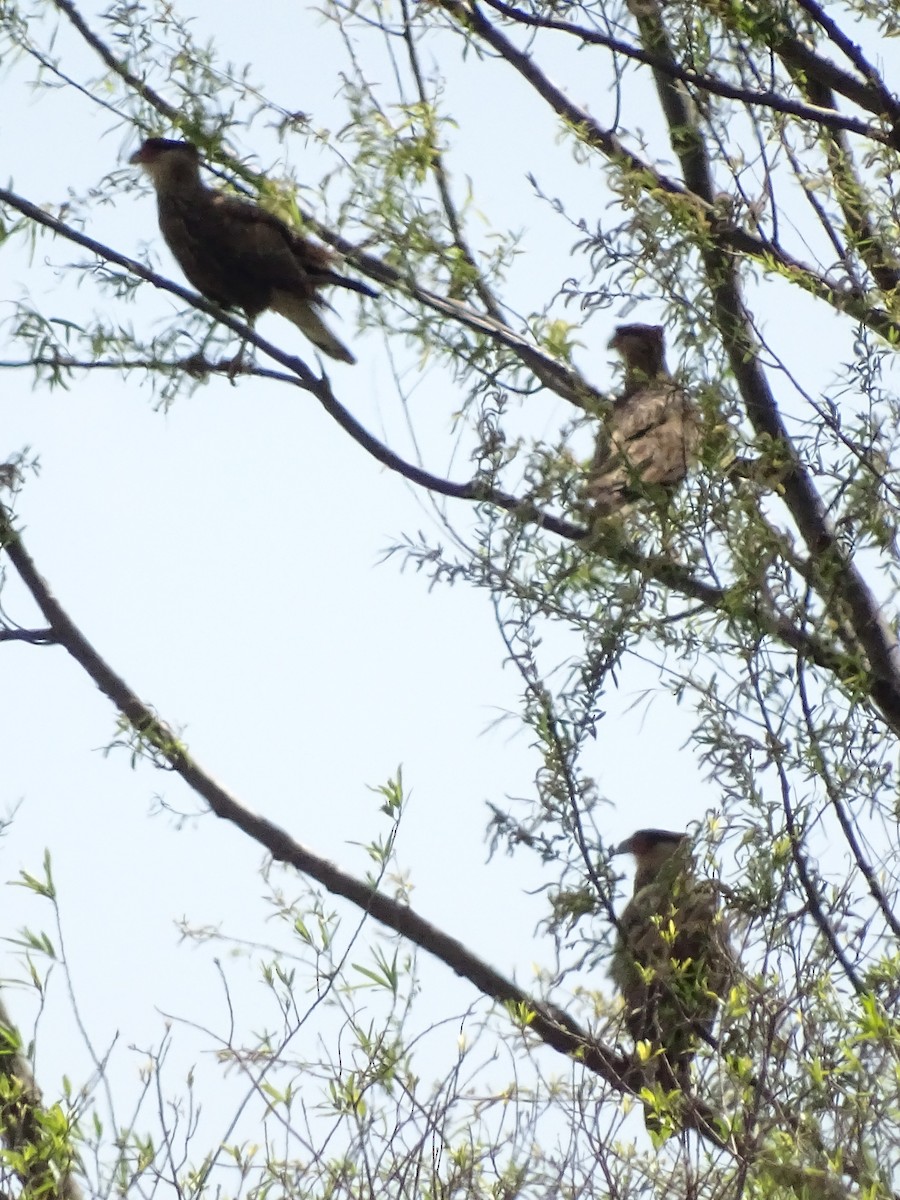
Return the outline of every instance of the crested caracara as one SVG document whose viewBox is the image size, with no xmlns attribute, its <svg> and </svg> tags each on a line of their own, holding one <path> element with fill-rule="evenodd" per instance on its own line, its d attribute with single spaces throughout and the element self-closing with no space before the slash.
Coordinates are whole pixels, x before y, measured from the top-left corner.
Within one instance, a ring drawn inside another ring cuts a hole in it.
<svg viewBox="0 0 900 1200">
<path fill-rule="evenodd" d="M 633 1041 L 649 1043 L 646 1076 L 649 1085 L 657 1081 L 666 1093 L 690 1087 L 690 1067 L 698 1040 L 711 1032 L 720 998 L 726 994 L 734 965 L 726 925 L 719 911 L 715 884 L 696 878 L 688 834 L 644 828 L 617 847 L 615 853 L 630 853 L 637 860 L 633 895 L 620 917 L 618 935 L 609 972 L 624 1000 L 624 1021 Z M 654 1128 L 654 1121 L 648 1116 L 648 1128 Z"/>
<path fill-rule="evenodd" d="M 662 490 L 664 495 L 671 493 L 686 475 L 696 457 L 699 440 L 698 412 L 686 393 L 669 374 L 665 362 L 664 330 L 659 326 L 630 324 L 619 326 L 609 344 L 624 359 L 625 381 L 623 393 L 614 400 L 599 434 L 585 489 L 595 514 L 602 516 L 628 508 L 637 500 Z"/>
<path fill-rule="evenodd" d="M 242 308 L 251 324 L 261 312 L 271 309 L 293 322 L 318 349 L 330 357 L 352 364 L 356 359 L 326 325 L 317 311 L 324 303 L 318 292 L 323 286 L 341 286 L 368 296 L 377 295 L 369 286 L 336 272 L 332 253 L 291 229 L 286 223 L 259 206 L 205 186 L 200 179 L 200 151 L 190 142 L 150 137 L 129 160 L 145 168 L 157 193 L 159 224 L 165 240 L 188 280 L 208 299 L 226 308 Z"/>
</svg>

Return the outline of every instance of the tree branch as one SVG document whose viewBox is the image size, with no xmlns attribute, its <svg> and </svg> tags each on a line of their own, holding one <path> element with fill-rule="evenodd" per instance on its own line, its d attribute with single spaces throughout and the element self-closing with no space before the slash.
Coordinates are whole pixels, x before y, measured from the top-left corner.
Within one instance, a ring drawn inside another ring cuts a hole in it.
<svg viewBox="0 0 900 1200">
<path fill-rule="evenodd" d="M 505 324 L 504 315 L 501 308 L 484 279 L 465 236 L 459 216 L 451 195 L 449 181 L 443 155 L 438 148 L 434 146 L 430 159 L 430 166 L 438 191 L 446 220 L 456 246 L 471 274 L 473 285 L 487 313 L 497 322 Z M 425 85 L 412 25 L 410 20 L 408 0 L 401 0 L 403 38 L 406 44 L 410 68 L 421 106 L 428 106 Z"/>
<path fill-rule="evenodd" d="M 518 1018 L 549 1047 L 578 1059 L 620 1091 L 632 1091 L 632 1061 L 594 1042 L 587 1031 L 560 1009 L 538 1002 L 455 940 L 404 905 L 379 892 L 299 844 L 279 826 L 245 807 L 196 763 L 172 729 L 153 712 L 106 663 L 71 620 L 36 569 L 5 509 L 0 505 L 0 543 L 48 623 L 55 638 L 124 717 L 155 757 L 177 773 L 194 793 L 202 797 L 216 816 L 230 823 L 268 851 L 276 861 L 287 863 L 324 886 L 330 893 L 345 898 L 381 924 L 419 945 L 490 998 L 519 1010 Z"/>
<path fill-rule="evenodd" d="M 687 569 L 662 555 L 646 556 L 627 543 L 613 529 L 589 529 L 535 507 L 531 501 L 508 494 L 482 478 L 456 484 L 404 460 L 374 436 L 336 399 L 327 375 L 316 376 L 304 361 L 284 352 L 230 314 L 132 260 L 91 239 L 13 193 L 0 188 L 0 201 L 66 238 L 94 252 L 101 260 L 113 262 L 148 282 L 207 313 L 285 368 L 290 374 L 276 377 L 315 395 L 326 412 L 375 460 L 413 483 L 441 495 L 468 502 L 492 504 L 565 539 L 582 543 L 587 552 L 600 553 L 736 619 L 760 621 L 767 632 L 841 678 L 849 688 L 860 688 L 860 664 L 795 628 L 790 622 L 776 614 L 752 606 L 741 614 L 730 593 L 695 578 Z M 893 728 L 900 734 L 900 687 L 895 688 L 890 678 L 883 678 L 874 663 L 869 692 Z M 432 299 L 451 313 L 461 306 L 436 296 Z M 203 368 L 199 359 L 170 365 Z M 541 362 L 557 369 L 560 365 L 549 359 Z M 493 325 L 489 318 L 478 318 L 486 327 Z M 256 371 L 271 379 L 274 372 Z"/>
<path fill-rule="evenodd" d="M 499 14 L 520 25 L 557 31 L 576 37 L 586 44 L 604 47 L 614 53 L 661 71 L 668 76 L 703 92 L 789 115 L 837 130 L 851 132 L 887 145 L 895 145 L 894 135 L 873 124 L 840 113 L 833 104 L 806 103 L 793 100 L 771 89 L 752 89 L 732 84 L 715 76 L 691 69 L 600 31 L 559 19 L 532 14 L 502 0 L 483 0 L 487 5 Z"/>
<path fill-rule="evenodd" d="M 759 263 L 765 270 L 783 276 L 837 311 L 846 313 L 894 345 L 900 343 L 900 322 L 887 311 L 869 305 L 865 294 L 846 281 L 831 281 L 788 253 L 776 243 L 751 233 L 727 221 L 715 204 L 715 191 L 696 192 L 659 171 L 627 149 L 613 132 L 602 129 L 588 111 L 578 106 L 538 68 L 530 56 L 521 51 L 468 0 L 440 0 L 441 5 L 462 27 L 478 36 L 515 69 L 568 125 L 573 128 L 584 143 L 597 149 L 613 163 L 629 173 L 644 191 L 664 203 L 676 201 L 680 223 L 691 209 L 696 215 L 698 233 L 726 260 L 735 255 L 747 255 Z"/>
<path fill-rule="evenodd" d="M 183 112 L 168 103 L 153 89 L 129 70 L 122 60 L 118 59 L 100 37 L 94 34 L 72 0 L 51 0 L 54 4 L 69 20 L 88 45 L 92 48 L 111 71 L 122 79 L 125 84 L 176 126 L 183 117 Z"/>
<path fill-rule="evenodd" d="M 790 467 L 783 479 L 784 498 L 803 537 L 819 577 L 833 581 L 851 613 L 855 635 L 868 658 L 870 669 L 888 698 L 891 712 L 900 711 L 900 646 L 877 601 L 837 539 L 811 477 L 794 448 L 760 364 L 751 322 L 744 305 L 739 277 L 732 258 L 714 244 L 700 249 L 713 299 L 716 322 L 750 420 L 755 429 L 783 449 Z M 667 74 L 655 73 L 661 103 L 669 125 L 673 150 L 679 157 L 689 190 L 711 203 L 714 196 L 714 185 L 705 143 L 688 96 Z M 657 0 L 632 0 L 643 42 L 655 53 L 674 58 Z"/>
<path fill-rule="evenodd" d="M 56 643 L 51 629 L 32 630 L 22 629 L 0 628 L 0 643 L 9 642 L 22 642 L 32 645 L 51 645 Z"/>
<path fill-rule="evenodd" d="M 881 237 L 871 213 L 863 184 L 855 165 L 851 144 L 844 131 L 832 128 L 822 132 L 827 159 L 834 181 L 834 190 L 852 240 L 852 245 L 882 293 L 889 297 L 900 289 L 900 272 L 896 255 L 891 252 Z M 802 75 L 797 84 L 816 102 L 827 104 L 834 101 L 833 93 L 827 86 L 813 77 Z"/>
<path fill-rule="evenodd" d="M 57 601 L 27 551 L 5 508 L 0 504 L 0 543 L 49 625 L 54 638 L 82 668 L 126 720 L 157 763 L 164 763 L 207 803 L 213 814 L 233 825 L 270 853 L 273 859 L 291 866 L 322 885 L 331 894 L 343 897 L 380 924 L 416 944 L 486 996 L 510 1009 L 512 1018 L 550 1048 L 577 1061 L 604 1080 L 619 1094 L 638 1095 L 647 1084 L 647 1066 L 598 1042 L 561 1008 L 535 999 L 456 940 L 405 905 L 381 893 L 298 843 L 281 827 L 248 809 L 198 765 L 173 731 L 98 654 Z M 721 1115 L 692 1093 L 685 1093 L 681 1117 L 685 1126 L 740 1159 L 755 1151 L 739 1139 L 724 1138 L 719 1131 Z M 64 1194 L 64 1200 L 82 1200 L 79 1191 Z M 0 1025 L 5 1020 L 0 1006 Z"/>
<path fill-rule="evenodd" d="M 864 109 L 887 119 L 895 130 L 893 144 L 896 148 L 896 132 L 900 123 L 900 105 L 877 77 L 875 82 L 861 82 L 828 59 L 821 56 L 797 36 L 776 31 L 771 46 L 782 59 Z"/>
<path fill-rule="evenodd" d="M 890 117 L 895 125 L 900 121 L 900 105 L 885 85 L 877 71 L 867 60 L 860 47 L 849 39 L 834 21 L 815 0 L 797 0 L 800 7 L 807 12 L 826 34 L 831 41 L 841 50 L 864 78 L 877 97 L 882 112 Z"/>
</svg>

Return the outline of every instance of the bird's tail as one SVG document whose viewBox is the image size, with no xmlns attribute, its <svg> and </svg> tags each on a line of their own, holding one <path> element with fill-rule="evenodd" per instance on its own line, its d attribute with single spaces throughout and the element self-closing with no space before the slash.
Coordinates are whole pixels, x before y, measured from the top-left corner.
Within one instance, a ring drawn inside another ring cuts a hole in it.
<svg viewBox="0 0 900 1200">
<path fill-rule="evenodd" d="M 293 322 L 317 348 L 329 357 L 351 364 L 356 362 L 355 357 L 331 331 L 319 315 L 311 301 L 284 291 L 276 291 L 270 305 L 271 309 Z"/>
<path fill-rule="evenodd" d="M 329 270 L 313 276 L 316 287 L 327 286 L 337 286 L 356 292 L 361 295 L 372 298 L 379 298 L 379 292 L 367 284 L 359 280 L 343 275 L 338 272 Z"/>
</svg>

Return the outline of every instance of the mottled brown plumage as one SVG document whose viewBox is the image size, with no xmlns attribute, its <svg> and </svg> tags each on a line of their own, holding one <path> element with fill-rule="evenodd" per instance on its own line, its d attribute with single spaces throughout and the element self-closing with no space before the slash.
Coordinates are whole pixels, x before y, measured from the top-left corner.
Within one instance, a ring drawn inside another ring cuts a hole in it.
<svg viewBox="0 0 900 1200">
<path fill-rule="evenodd" d="M 684 478 L 696 458 L 699 439 L 699 421 L 695 405 L 668 372 L 665 362 L 664 333 L 662 327 L 637 324 L 619 326 L 608 346 L 621 354 L 625 365 L 625 389 L 615 401 L 599 435 L 585 490 L 597 516 L 623 510 L 639 499 L 672 492 Z"/>
<path fill-rule="evenodd" d="M 699 1037 L 712 1029 L 720 999 L 727 991 L 733 963 L 726 926 L 719 912 L 715 884 L 696 879 L 688 835 L 647 828 L 635 833 L 615 851 L 632 854 L 637 863 L 633 894 L 620 919 L 620 929 L 609 972 L 625 1002 L 625 1025 L 635 1042 L 648 1042 L 647 1083 L 657 1080 L 665 1092 L 689 1087 L 690 1067 Z"/>
<path fill-rule="evenodd" d="M 129 160 L 147 171 L 157 192 L 160 231 L 188 280 L 208 299 L 226 308 L 243 309 L 251 323 L 263 310 L 274 310 L 295 323 L 316 347 L 331 357 L 351 364 L 355 357 L 326 326 L 316 309 L 324 303 L 318 289 L 328 285 L 341 286 L 369 296 L 377 295 L 369 286 L 335 272 L 332 252 L 295 232 L 281 219 L 252 203 L 206 187 L 201 180 L 199 151 L 189 142 L 150 137 Z"/>
</svg>

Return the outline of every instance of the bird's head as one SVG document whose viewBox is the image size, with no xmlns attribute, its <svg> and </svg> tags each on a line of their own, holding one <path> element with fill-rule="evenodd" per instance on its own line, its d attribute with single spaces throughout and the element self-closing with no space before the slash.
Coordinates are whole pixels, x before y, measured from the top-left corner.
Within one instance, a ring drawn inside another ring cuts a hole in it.
<svg viewBox="0 0 900 1200">
<path fill-rule="evenodd" d="M 200 153 L 194 143 L 163 138 L 148 138 L 135 153 L 130 156 L 129 163 L 143 167 L 148 173 L 157 189 L 199 183 Z"/>
<path fill-rule="evenodd" d="M 646 382 L 666 373 L 664 332 L 663 327 L 641 324 L 625 324 L 617 327 L 608 347 L 619 352 L 625 364 L 627 382 Z"/>
<path fill-rule="evenodd" d="M 656 879 L 660 874 L 675 867 L 680 870 L 689 862 L 691 840 L 689 834 L 659 829 L 640 829 L 615 848 L 614 855 L 630 853 L 636 860 L 635 891 Z"/>
</svg>

